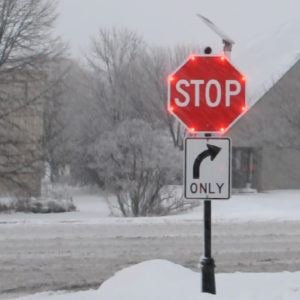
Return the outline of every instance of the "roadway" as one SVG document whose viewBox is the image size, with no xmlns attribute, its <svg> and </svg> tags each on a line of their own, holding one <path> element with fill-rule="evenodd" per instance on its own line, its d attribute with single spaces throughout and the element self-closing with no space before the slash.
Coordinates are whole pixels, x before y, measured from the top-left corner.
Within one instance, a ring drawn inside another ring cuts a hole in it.
<svg viewBox="0 0 300 300">
<path fill-rule="evenodd" d="M 81 224 L 71 223 L 45 224 L 0 224 L 0 299 L 42 291 L 55 290 L 77 290 L 99 287 L 102 282 L 124 267 L 147 260 L 160 258 L 169 260 L 195 270 L 199 271 L 199 259 L 203 252 L 203 232 L 202 221 L 189 220 L 191 221 L 167 222 L 148 224 L 141 224 L 133 222 L 127 222 L 108 224 Z M 219 223 L 213 225 L 212 251 L 216 264 L 216 272 L 267 272 L 300 271 L 300 221 L 275 222 Z"/>
</svg>

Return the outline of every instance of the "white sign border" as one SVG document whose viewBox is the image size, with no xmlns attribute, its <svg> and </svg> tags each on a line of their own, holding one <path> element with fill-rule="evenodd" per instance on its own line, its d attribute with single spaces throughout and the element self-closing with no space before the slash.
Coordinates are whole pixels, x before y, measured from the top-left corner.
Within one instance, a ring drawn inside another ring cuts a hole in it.
<svg viewBox="0 0 300 300">
<path fill-rule="evenodd" d="M 171 100 L 171 84 L 170 78 L 184 66 L 191 58 L 192 57 L 210 57 L 217 58 L 224 57 L 231 66 L 235 69 L 241 74 L 245 74 L 241 72 L 240 71 L 240 70 L 232 64 L 230 60 L 223 55 L 210 55 L 192 54 L 187 58 L 168 76 L 167 83 L 168 96 L 167 103 L 167 110 L 170 114 L 176 118 L 178 122 L 182 124 L 189 132 L 190 128 L 174 113 L 175 112 L 169 111 Z M 233 126 L 235 124 L 239 121 L 239 119 L 245 115 L 249 110 L 250 109 L 247 94 L 247 89 L 248 85 L 246 83 L 245 85 L 245 101 L 246 109 L 232 122 L 221 132 L 219 131 L 195 131 L 195 133 L 208 133 L 216 135 L 221 135 L 221 136 L 228 132 Z"/>
<path fill-rule="evenodd" d="M 188 200 L 227 200 L 231 198 L 232 190 L 232 145 L 231 138 L 229 137 L 187 137 L 185 138 L 184 147 L 184 198 Z M 204 196 L 206 197 L 194 197 L 196 198 L 187 197 L 186 195 L 187 181 L 186 183 L 187 178 L 186 174 L 187 172 L 186 167 L 187 169 L 187 152 L 186 150 L 187 140 L 191 139 L 189 140 L 196 140 L 194 139 L 201 140 L 206 140 L 207 142 L 210 140 L 228 140 L 229 148 L 229 152 L 228 150 L 229 155 L 228 164 L 228 183 L 229 181 L 228 188 L 228 197 L 224 198 L 225 197 L 217 198 L 211 198 L 207 195 Z"/>
</svg>

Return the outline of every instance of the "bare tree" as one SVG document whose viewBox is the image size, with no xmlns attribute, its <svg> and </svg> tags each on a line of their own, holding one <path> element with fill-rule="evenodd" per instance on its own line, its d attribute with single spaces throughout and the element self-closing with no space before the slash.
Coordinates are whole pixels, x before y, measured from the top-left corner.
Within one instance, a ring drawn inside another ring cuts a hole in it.
<svg viewBox="0 0 300 300">
<path fill-rule="evenodd" d="M 125 29 L 120 30 L 114 29 L 110 30 L 104 29 L 100 29 L 97 37 L 92 40 L 92 53 L 88 57 L 89 64 L 92 68 L 93 72 L 91 80 L 93 92 L 101 108 L 104 117 L 110 120 L 108 126 L 113 126 L 132 113 L 133 106 L 129 104 L 132 96 L 130 92 L 133 88 L 132 83 L 137 77 L 133 70 L 140 58 L 145 46 L 143 40 L 136 34 Z"/>
<path fill-rule="evenodd" d="M 99 95 L 94 80 L 93 74 L 90 70 L 76 62 L 72 61 L 70 68 L 63 81 L 64 86 L 63 90 L 63 113 L 59 112 L 63 117 L 60 128 L 64 127 L 58 137 L 53 140 L 55 149 L 57 143 L 62 137 L 64 142 L 63 149 L 59 146 L 54 152 L 58 154 L 62 150 L 63 150 L 64 164 L 69 164 L 71 171 L 71 179 L 78 183 L 85 184 L 92 184 L 96 183 L 101 185 L 93 171 L 87 168 L 88 160 L 88 146 L 92 144 L 99 135 L 110 128 L 107 124 L 111 122 L 109 116 L 104 114 L 102 109 L 103 105 L 103 100 Z M 54 130 L 58 129 L 56 124 L 52 124 Z M 49 125 L 54 120 L 49 116 Z M 55 105 L 54 108 L 53 114 L 55 114 Z"/>
<path fill-rule="evenodd" d="M 1 189 L 12 190 L 25 194 L 39 194 L 39 183 L 42 171 L 41 161 L 42 159 L 41 142 L 43 123 L 43 99 L 45 92 L 53 87 L 46 84 L 47 72 L 47 66 L 63 53 L 63 47 L 60 41 L 52 36 L 51 32 L 56 18 L 56 2 L 45 0 L 1 0 L 0 5 L 0 106 L 1 110 L 0 117 L 0 163 Z"/>
<path fill-rule="evenodd" d="M 116 29 L 101 29 L 96 37 L 92 41 L 91 53 L 87 56 L 89 70 L 80 72 L 79 77 L 82 79 L 80 83 L 75 79 L 77 86 L 73 90 L 78 94 L 73 96 L 79 100 L 73 107 L 75 124 L 77 129 L 73 136 L 75 145 L 72 158 L 72 173 L 84 183 L 87 179 L 100 185 L 103 184 L 93 169 L 87 167 L 89 160 L 87 148 L 93 144 L 98 137 L 106 131 L 114 131 L 116 126 L 125 119 L 137 117 L 138 113 L 137 111 L 142 104 L 138 84 L 139 74 L 136 74 L 135 70 L 139 64 L 141 55 L 145 46 L 143 40 L 136 34 L 125 29 L 118 30 Z M 79 85 L 81 90 L 76 90 Z"/>
<path fill-rule="evenodd" d="M 144 58 L 144 72 L 146 72 L 148 89 L 151 93 L 151 103 L 155 113 L 168 129 L 173 141 L 175 147 L 177 147 L 182 150 L 184 137 L 186 133 L 186 130 L 183 125 L 171 115 L 168 113 L 167 100 L 167 81 L 170 73 L 179 65 L 193 53 L 200 54 L 201 50 L 199 46 L 195 45 L 189 46 L 177 46 L 173 48 L 152 48 L 148 49 L 147 54 Z"/>
<path fill-rule="evenodd" d="M 42 0 L 2 0 L 0 4 L 0 81 L 1 83 L 13 80 L 15 82 L 19 76 L 22 82 L 26 76 L 26 82 L 29 78 L 34 79 L 43 71 L 43 67 L 63 50 L 58 39 L 52 37 L 51 32 L 54 22 L 57 18 L 56 9 L 56 1 Z"/>
<path fill-rule="evenodd" d="M 182 146 L 183 128 L 166 112 L 167 86 L 167 73 L 177 65 L 177 56 L 183 59 L 183 55 L 179 56 L 179 47 L 170 57 L 169 52 L 158 49 L 151 49 L 135 34 L 128 30 L 99 30 L 99 34 L 92 42 L 92 51 L 87 58 L 90 67 L 86 83 L 90 92 L 85 99 L 85 105 L 81 112 L 91 110 L 87 124 L 82 123 L 85 132 L 82 136 L 84 141 L 78 149 L 82 149 L 80 157 L 77 161 L 85 165 L 86 170 L 93 174 L 94 182 L 104 187 L 117 196 L 118 206 L 123 215 L 127 216 L 132 215 L 137 216 L 141 215 L 162 214 L 181 208 L 187 204 L 183 201 L 175 202 L 170 199 L 170 191 L 163 191 L 166 185 L 177 183 L 181 180 L 181 153 L 177 150 Z M 179 147 L 173 147 L 168 129 L 171 133 L 174 144 Z"/>
<path fill-rule="evenodd" d="M 51 64 L 45 84 L 46 86 L 51 87 L 44 93 L 43 118 L 43 159 L 49 168 L 51 182 L 58 180 L 64 169 L 70 162 L 69 156 L 70 152 L 70 147 L 69 143 L 70 139 L 70 134 L 67 129 L 69 120 L 67 117 L 70 104 L 70 99 L 72 96 L 70 92 L 76 83 L 70 81 L 71 71 L 73 63 L 70 60 L 62 59 L 57 63 Z"/>
<path fill-rule="evenodd" d="M 89 149 L 90 159 L 89 168 L 93 169 L 99 177 L 99 181 L 103 181 L 107 189 L 116 196 L 119 209 L 124 216 L 135 216 L 158 215 L 166 214 L 173 210 L 177 210 L 189 205 L 183 201 L 179 201 L 174 195 L 172 200 L 169 192 L 163 189 L 167 184 L 173 181 L 176 176 L 181 173 L 181 156 L 178 150 L 173 147 L 170 139 L 166 131 L 160 130 L 154 130 L 147 122 L 136 119 L 123 121 L 115 128 L 114 132 L 108 131 L 102 134 Z"/>
<path fill-rule="evenodd" d="M 200 47 L 196 45 L 190 46 L 178 46 L 171 49 L 150 47 L 145 44 L 142 39 L 135 34 L 127 30 L 100 30 L 97 38 L 93 40 L 92 55 L 89 56 L 88 60 L 94 71 L 93 76 L 96 80 L 90 79 L 94 84 L 92 88 L 97 98 L 101 104 L 102 110 L 105 116 L 112 116 L 111 119 L 114 125 L 128 116 L 141 118 L 156 126 L 168 128 L 174 144 L 176 147 L 183 148 L 183 138 L 185 134 L 185 129 L 175 118 L 168 113 L 167 108 L 167 82 L 168 74 L 192 53 L 200 53 Z"/>
</svg>

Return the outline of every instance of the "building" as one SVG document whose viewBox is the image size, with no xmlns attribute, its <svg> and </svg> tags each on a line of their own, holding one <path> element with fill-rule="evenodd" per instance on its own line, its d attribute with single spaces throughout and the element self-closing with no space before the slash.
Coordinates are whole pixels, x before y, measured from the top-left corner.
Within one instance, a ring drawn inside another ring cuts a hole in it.
<svg viewBox="0 0 300 300">
<path fill-rule="evenodd" d="M 300 189 L 300 60 L 298 60 L 255 104 L 232 128 L 227 134 L 232 138 L 233 154 L 233 188 L 239 188 L 250 187 L 259 190 L 286 189 Z"/>
<path fill-rule="evenodd" d="M 0 195 L 9 195 L 18 197 L 39 196 L 41 192 L 41 180 L 43 171 L 42 162 L 42 149 L 43 119 L 43 106 L 39 97 L 37 87 L 27 81 L 16 80 L 8 85 L 4 83 L 0 85 L 1 95 L 0 134 Z"/>
</svg>

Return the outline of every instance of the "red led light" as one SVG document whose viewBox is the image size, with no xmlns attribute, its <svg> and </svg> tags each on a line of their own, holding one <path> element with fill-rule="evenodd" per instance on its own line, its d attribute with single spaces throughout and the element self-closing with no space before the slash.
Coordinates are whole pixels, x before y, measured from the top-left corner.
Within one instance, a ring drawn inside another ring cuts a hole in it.
<svg viewBox="0 0 300 300">
<path fill-rule="evenodd" d="M 246 106 L 242 106 L 241 110 L 244 111 L 246 111 Z"/>
<path fill-rule="evenodd" d="M 174 107 L 172 106 L 170 106 L 169 109 L 169 111 L 173 112 L 174 111 Z"/>
<path fill-rule="evenodd" d="M 241 79 L 242 81 L 246 81 L 246 76 L 243 76 Z"/>
<path fill-rule="evenodd" d="M 221 56 L 220 59 L 221 61 L 225 61 L 225 56 Z"/>
<path fill-rule="evenodd" d="M 193 61 L 195 60 L 195 56 L 193 54 L 191 57 L 192 62 Z"/>
<path fill-rule="evenodd" d="M 220 129 L 221 134 L 222 133 L 223 133 L 225 129 L 222 127 Z"/>
<path fill-rule="evenodd" d="M 170 82 L 173 81 L 174 81 L 174 77 L 173 76 L 169 76 L 169 78 L 168 78 Z"/>
<path fill-rule="evenodd" d="M 195 132 L 195 128 L 193 126 L 191 129 L 190 127 L 190 132 L 193 132 L 191 133 Z"/>
</svg>

